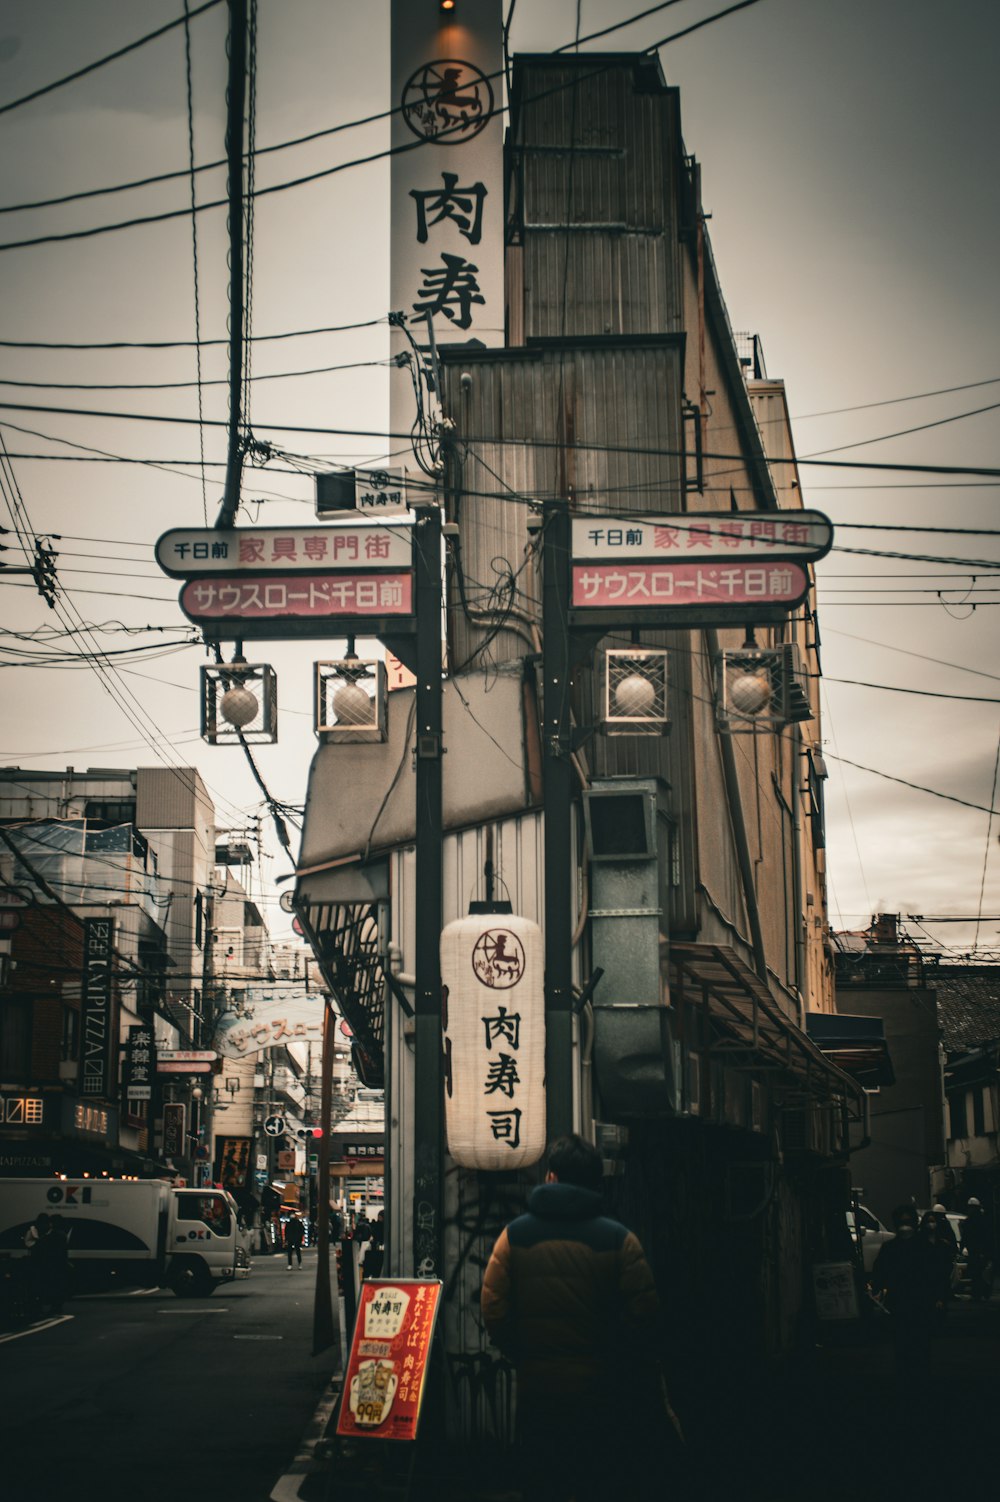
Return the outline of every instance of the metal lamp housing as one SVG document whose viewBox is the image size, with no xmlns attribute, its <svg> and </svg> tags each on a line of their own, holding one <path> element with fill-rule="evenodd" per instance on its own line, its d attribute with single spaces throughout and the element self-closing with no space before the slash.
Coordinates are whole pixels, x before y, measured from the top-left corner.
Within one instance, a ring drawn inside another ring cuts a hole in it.
<svg viewBox="0 0 1000 1502">
<path fill-rule="evenodd" d="M 278 740 L 277 678 L 270 665 L 235 662 L 201 667 L 201 736 L 210 745 L 240 744 L 242 740 L 251 744 L 272 744 Z"/>
<path fill-rule="evenodd" d="M 604 668 L 602 730 L 609 735 L 662 735 L 669 729 L 667 651 L 662 649 L 643 649 L 610 649 L 605 653 Z"/>
<path fill-rule="evenodd" d="M 321 742 L 349 744 L 383 742 L 387 735 L 387 687 L 385 664 L 379 660 L 351 657 L 337 661 L 316 662 L 315 667 L 314 690 L 314 731 Z"/>
<path fill-rule="evenodd" d="M 788 641 L 772 648 L 745 647 L 723 650 L 716 660 L 716 719 L 719 730 L 727 734 L 770 734 L 786 725 L 813 718 L 798 644 Z"/>
</svg>

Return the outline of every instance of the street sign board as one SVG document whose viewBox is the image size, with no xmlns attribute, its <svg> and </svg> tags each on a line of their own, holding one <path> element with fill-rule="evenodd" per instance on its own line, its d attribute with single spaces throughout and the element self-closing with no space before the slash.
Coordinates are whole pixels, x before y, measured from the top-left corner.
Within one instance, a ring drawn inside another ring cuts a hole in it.
<svg viewBox="0 0 1000 1502">
<path fill-rule="evenodd" d="M 156 561 L 168 576 L 180 578 L 194 578 L 206 575 L 327 574 L 334 569 L 351 571 L 410 569 L 412 565 L 412 526 L 408 522 L 382 525 L 377 520 L 348 525 L 319 525 L 308 527 L 207 529 L 174 529 L 162 535 L 156 545 Z"/>
<path fill-rule="evenodd" d="M 263 1125 L 265 1134 L 274 1137 L 280 1136 L 284 1133 L 286 1124 L 283 1116 L 277 1115 L 272 1115 L 265 1119 Z"/>
<path fill-rule="evenodd" d="M 571 550 L 574 561 L 599 561 L 631 564 L 634 560 L 681 561 L 727 563 L 736 560 L 789 560 L 807 563 L 823 558 L 833 544 L 833 526 L 827 517 L 818 511 L 727 512 L 694 512 L 655 517 L 612 517 L 592 516 L 572 518 Z"/>
<path fill-rule="evenodd" d="M 417 1437 L 432 1342 L 443 1287 L 438 1281 L 403 1278 L 379 1280 L 366 1279 L 362 1285 L 357 1316 L 344 1375 L 336 1432 L 341 1437 L 413 1442 Z"/>
<path fill-rule="evenodd" d="M 801 601 L 808 592 L 809 581 L 804 569 L 798 564 L 768 560 L 753 563 L 723 560 L 717 562 L 628 560 L 624 562 L 579 564 L 573 565 L 571 605 L 575 608 L 626 608 L 630 611 L 662 607 L 688 615 L 692 624 L 700 623 L 706 606 L 780 606 L 786 611 Z"/>
<path fill-rule="evenodd" d="M 408 572 L 359 574 L 342 571 L 305 577 L 267 575 L 251 578 L 235 575 L 187 581 L 180 594 L 180 606 L 194 624 L 304 622 L 308 629 L 324 622 L 337 622 L 340 634 L 351 634 L 344 623 L 347 618 L 407 617 L 413 614 L 412 574 Z"/>
</svg>

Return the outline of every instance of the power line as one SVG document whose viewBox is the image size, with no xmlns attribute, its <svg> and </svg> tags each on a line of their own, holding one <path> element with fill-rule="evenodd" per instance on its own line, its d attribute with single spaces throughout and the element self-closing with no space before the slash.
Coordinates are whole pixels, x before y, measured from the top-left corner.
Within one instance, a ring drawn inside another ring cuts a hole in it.
<svg viewBox="0 0 1000 1502">
<path fill-rule="evenodd" d="M 1000 403 L 994 403 L 983 407 L 925 423 L 877 437 L 841 445 L 801 456 L 804 463 L 813 458 L 875 444 L 925 431 L 975 416 L 998 410 Z"/>
<path fill-rule="evenodd" d="M 620 444 L 609 444 L 577 440 L 570 442 L 553 439 L 504 437 L 465 434 L 465 443 L 492 442 L 516 448 L 552 449 L 585 453 L 623 454 L 670 458 L 682 458 L 681 450 Z M 822 467 L 924 473 L 967 474 L 1000 478 L 1000 469 L 977 466 L 909 464 L 859 460 L 797 459 L 775 456 L 767 458 L 770 465 L 805 463 Z M 126 421 L 153 422 L 189 426 L 197 424 L 198 418 L 160 414 L 146 414 L 22 403 L 0 402 L 0 410 L 89 417 Z M 411 434 L 354 428 L 345 429 L 258 421 L 254 426 L 257 430 L 336 437 L 366 437 L 392 441 L 410 441 Z M 747 455 L 706 452 L 702 457 L 714 461 L 746 463 Z M 224 419 L 206 420 L 206 426 L 228 428 Z M 580 515 L 599 515 L 585 506 L 580 508 Z M 635 517 L 635 512 L 623 512 L 624 518 Z"/>
<path fill-rule="evenodd" d="M 119 49 L 76 71 L 4 104 L 0 104 L 0 114 L 4 114 L 51 93 L 135 51 L 179 26 L 184 25 L 188 19 L 187 13 Z M 192 19 L 214 7 L 220 0 L 206 0 L 199 7 L 189 13 Z"/>
<path fill-rule="evenodd" d="M 977 804 L 950 794 L 926 787 L 856 762 L 848 758 L 834 754 L 828 750 L 824 750 L 824 757 L 829 758 L 884 779 L 898 783 L 911 789 L 923 792 L 941 799 L 947 800 L 974 810 L 996 815 L 1000 810 Z"/>
<path fill-rule="evenodd" d="M 148 349 L 153 350 L 194 348 L 199 342 L 202 348 L 214 346 L 228 346 L 228 337 L 200 340 L 144 341 L 65 342 L 0 340 L 0 348 L 39 349 L 58 351 L 75 350 L 85 351 L 135 349 Z M 387 322 L 387 317 L 382 317 L 333 326 L 321 326 L 307 329 L 264 335 L 253 334 L 250 342 L 258 343 L 279 341 L 349 331 L 378 326 Z"/>
<path fill-rule="evenodd" d="M 833 415 L 841 415 L 857 411 L 870 410 L 884 406 L 904 403 L 969 390 L 1000 383 L 1000 376 L 931 391 L 905 396 L 880 400 L 834 409 L 795 415 L 790 421 L 796 422 Z"/>
<path fill-rule="evenodd" d="M 0 242 L 0 252 L 23 249 L 90 238 L 144 225 L 161 223 L 189 214 L 190 207 L 147 215 L 141 215 L 112 223 L 59 233 L 36 236 L 13 242 Z M 254 199 L 304 186 L 350 169 L 419 150 L 426 144 L 422 139 L 391 147 L 253 191 Z M 649 46 L 643 52 L 650 54 L 715 22 L 756 4 L 760 0 L 739 0 L 736 4 L 701 20 Z M 197 212 L 207 212 L 228 205 L 228 199 L 215 199 L 198 205 Z M 559 85 L 547 93 L 561 92 L 568 85 Z M 601 74 L 608 71 L 608 64 L 594 71 Z M 577 79 L 572 86 L 584 80 Z"/>
</svg>

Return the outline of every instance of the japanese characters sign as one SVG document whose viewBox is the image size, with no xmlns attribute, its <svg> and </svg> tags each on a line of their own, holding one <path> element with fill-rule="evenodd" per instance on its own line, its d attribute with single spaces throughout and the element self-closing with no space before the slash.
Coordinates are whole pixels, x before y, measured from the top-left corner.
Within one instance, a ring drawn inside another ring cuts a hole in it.
<svg viewBox="0 0 1000 1502">
<path fill-rule="evenodd" d="M 166 1157 L 185 1154 L 186 1106 L 182 1103 L 166 1103 L 163 1108 L 163 1150 Z"/>
<path fill-rule="evenodd" d="M 316 622 L 373 616 L 410 616 L 413 612 L 412 573 L 362 574 L 338 573 L 298 579 L 272 575 L 248 578 L 238 576 L 191 580 L 181 589 L 180 607 L 194 623 L 256 620 L 261 621 L 299 620 Z"/>
<path fill-rule="evenodd" d="M 803 568 L 796 564 L 765 562 L 751 564 L 740 562 L 718 564 L 687 562 L 658 564 L 642 560 L 632 563 L 574 565 L 572 575 L 572 604 L 576 607 L 604 607 L 620 605 L 643 608 L 664 605 L 691 609 L 694 617 L 704 605 L 775 604 L 790 607 L 806 596 L 809 580 Z"/>
<path fill-rule="evenodd" d="M 357 511 L 363 514 L 380 515 L 400 513 L 407 510 L 405 471 L 396 469 L 355 470 L 355 502 Z"/>
<path fill-rule="evenodd" d="M 432 1340 L 441 1294 L 441 1282 L 410 1279 L 366 1280 L 362 1285 L 358 1312 L 345 1373 L 336 1433 L 342 1437 L 413 1441 L 417 1435 Z"/>
<path fill-rule="evenodd" d="M 251 1139 L 247 1137 L 221 1137 L 218 1144 L 219 1160 L 219 1178 L 224 1188 L 229 1190 L 243 1188 L 246 1182 L 249 1166 Z"/>
<path fill-rule="evenodd" d="M 629 518 L 575 517 L 572 521 L 572 555 L 575 560 L 596 560 L 632 563 L 635 559 L 674 563 L 681 560 L 725 562 L 736 560 L 785 560 L 811 562 L 825 555 L 833 544 L 833 526 L 827 517 L 816 511 L 766 512 L 726 512 L 720 513 L 687 513 L 657 518 Z"/>
<path fill-rule="evenodd" d="M 232 529 L 176 529 L 163 534 L 156 544 L 156 561 L 172 577 L 193 578 L 205 575 L 246 575 L 327 573 L 342 569 L 352 573 L 365 570 L 409 570 L 412 565 L 412 527 L 405 523 L 388 526 L 367 523 L 363 525 Z M 370 474 L 365 476 L 368 489 L 373 490 Z"/>
<path fill-rule="evenodd" d="M 151 1100 L 152 1086 L 156 1071 L 156 1053 L 154 1032 L 150 1025 L 144 1024 L 136 1026 L 130 1026 L 126 1048 L 125 1081 L 126 1100 Z"/>
<path fill-rule="evenodd" d="M 117 1084 L 116 1073 L 112 1071 L 113 1048 L 117 1049 L 117 1037 L 113 1028 L 112 1005 L 112 987 L 114 932 L 114 920 L 109 918 L 89 918 L 84 920 L 84 967 L 81 1000 L 81 1055 L 80 1096 L 113 1099 Z"/>
<path fill-rule="evenodd" d="M 434 25 L 434 7 L 415 6 L 411 0 L 393 0 L 391 11 L 391 87 L 395 112 L 392 125 L 390 307 L 402 313 L 417 345 L 429 347 L 431 326 L 437 345 L 471 342 L 478 347 L 500 347 L 504 344 L 502 95 L 502 0 L 464 0 L 460 8 Z M 411 370 L 402 367 L 393 373 L 390 392 L 390 430 L 410 432 L 415 414 Z M 392 355 L 410 353 L 410 345 L 400 330 L 392 331 Z"/>
<path fill-rule="evenodd" d="M 529 1165 L 539 1160 L 545 1147 L 546 1103 L 544 1071 L 545 1033 L 542 933 L 536 924 L 520 916 L 473 916 L 447 924 L 441 936 L 442 1011 L 445 1048 L 445 1118 L 449 1154 L 461 1166 L 502 1171 Z"/>
<path fill-rule="evenodd" d="M 213 1044 L 221 1057 L 242 1058 L 271 1047 L 284 1047 L 293 1042 L 307 1043 L 312 1042 L 321 1043 L 323 1031 L 323 1003 L 321 995 L 295 992 L 264 998 L 263 994 L 247 990 L 241 1015 L 227 1014 L 219 1022 Z"/>
</svg>

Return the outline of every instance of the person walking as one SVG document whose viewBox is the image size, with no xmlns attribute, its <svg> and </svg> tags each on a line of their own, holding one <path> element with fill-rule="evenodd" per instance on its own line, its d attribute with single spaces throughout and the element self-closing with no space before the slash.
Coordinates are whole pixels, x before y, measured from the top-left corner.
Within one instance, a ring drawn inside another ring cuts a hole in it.
<svg viewBox="0 0 1000 1502">
<path fill-rule="evenodd" d="M 530 1192 L 527 1213 L 514 1219 L 499 1236 L 488 1262 L 481 1291 L 481 1313 L 490 1339 L 515 1366 L 517 1377 L 517 1423 L 524 1502 L 607 1502 L 608 1496 L 644 1496 L 639 1412 L 645 1399 L 662 1420 L 664 1411 L 676 1426 L 657 1361 L 659 1302 L 653 1276 L 638 1238 L 621 1223 L 605 1215 L 601 1196 L 602 1164 L 597 1148 L 575 1134 L 556 1139 L 548 1148 L 546 1180 Z"/>
<path fill-rule="evenodd" d="M 892 1318 L 891 1328 L 898 1370 L 901 1376 L 920 1379 L 929 1361 L 932 1327 L 936 1308 L 943 1307 L 939 1262 L 936 1252 L 929 1239 L 918 1234 L 918 1213 L 911 1204 L 899 1206 L 893 1213 L 894 1237 L 882 1245 L 873 1267 L 872 1282 L 875 1292 L 883 1298 Z"/>
<path fill-rule="evenodd" d="M 293 1212 L 288 1218 L 285 1229 L 285 1244 L 287 1252 L 288 1270 L 292 1270 L 292 1263 L 293 1251 L 297 1259 L 297 1266 L 301 1268 L 302 1262 L 301 1250 L 304 1237 L 304 1223 L 297 1213 Z"/>
<path fill-rule="evenodd" d="M 966 1218 L 962 1227 L 962 1239 L 968 1258 L 968 1270 L 971 1287 L 971 1296 L 974 1301 L 982 1301 L 990 1297 L 992 1282 L 991 1248 L 988 1223 L 980 1200 L 973 1196 L 967 1201 Z"/>
<path fill-rule="evenodd" d="M 937 1307 L 943 1314 L 951 1295 L 953 1266 L 957 1249 L 955 1237 L 942 1207 L 934 1206 L 931 1211 L 926 1212 L 920 1222 L 918 1235 L 930 1247 L 936 1271 L 937 1284 L 935 1302 Z"/>
</svg>

